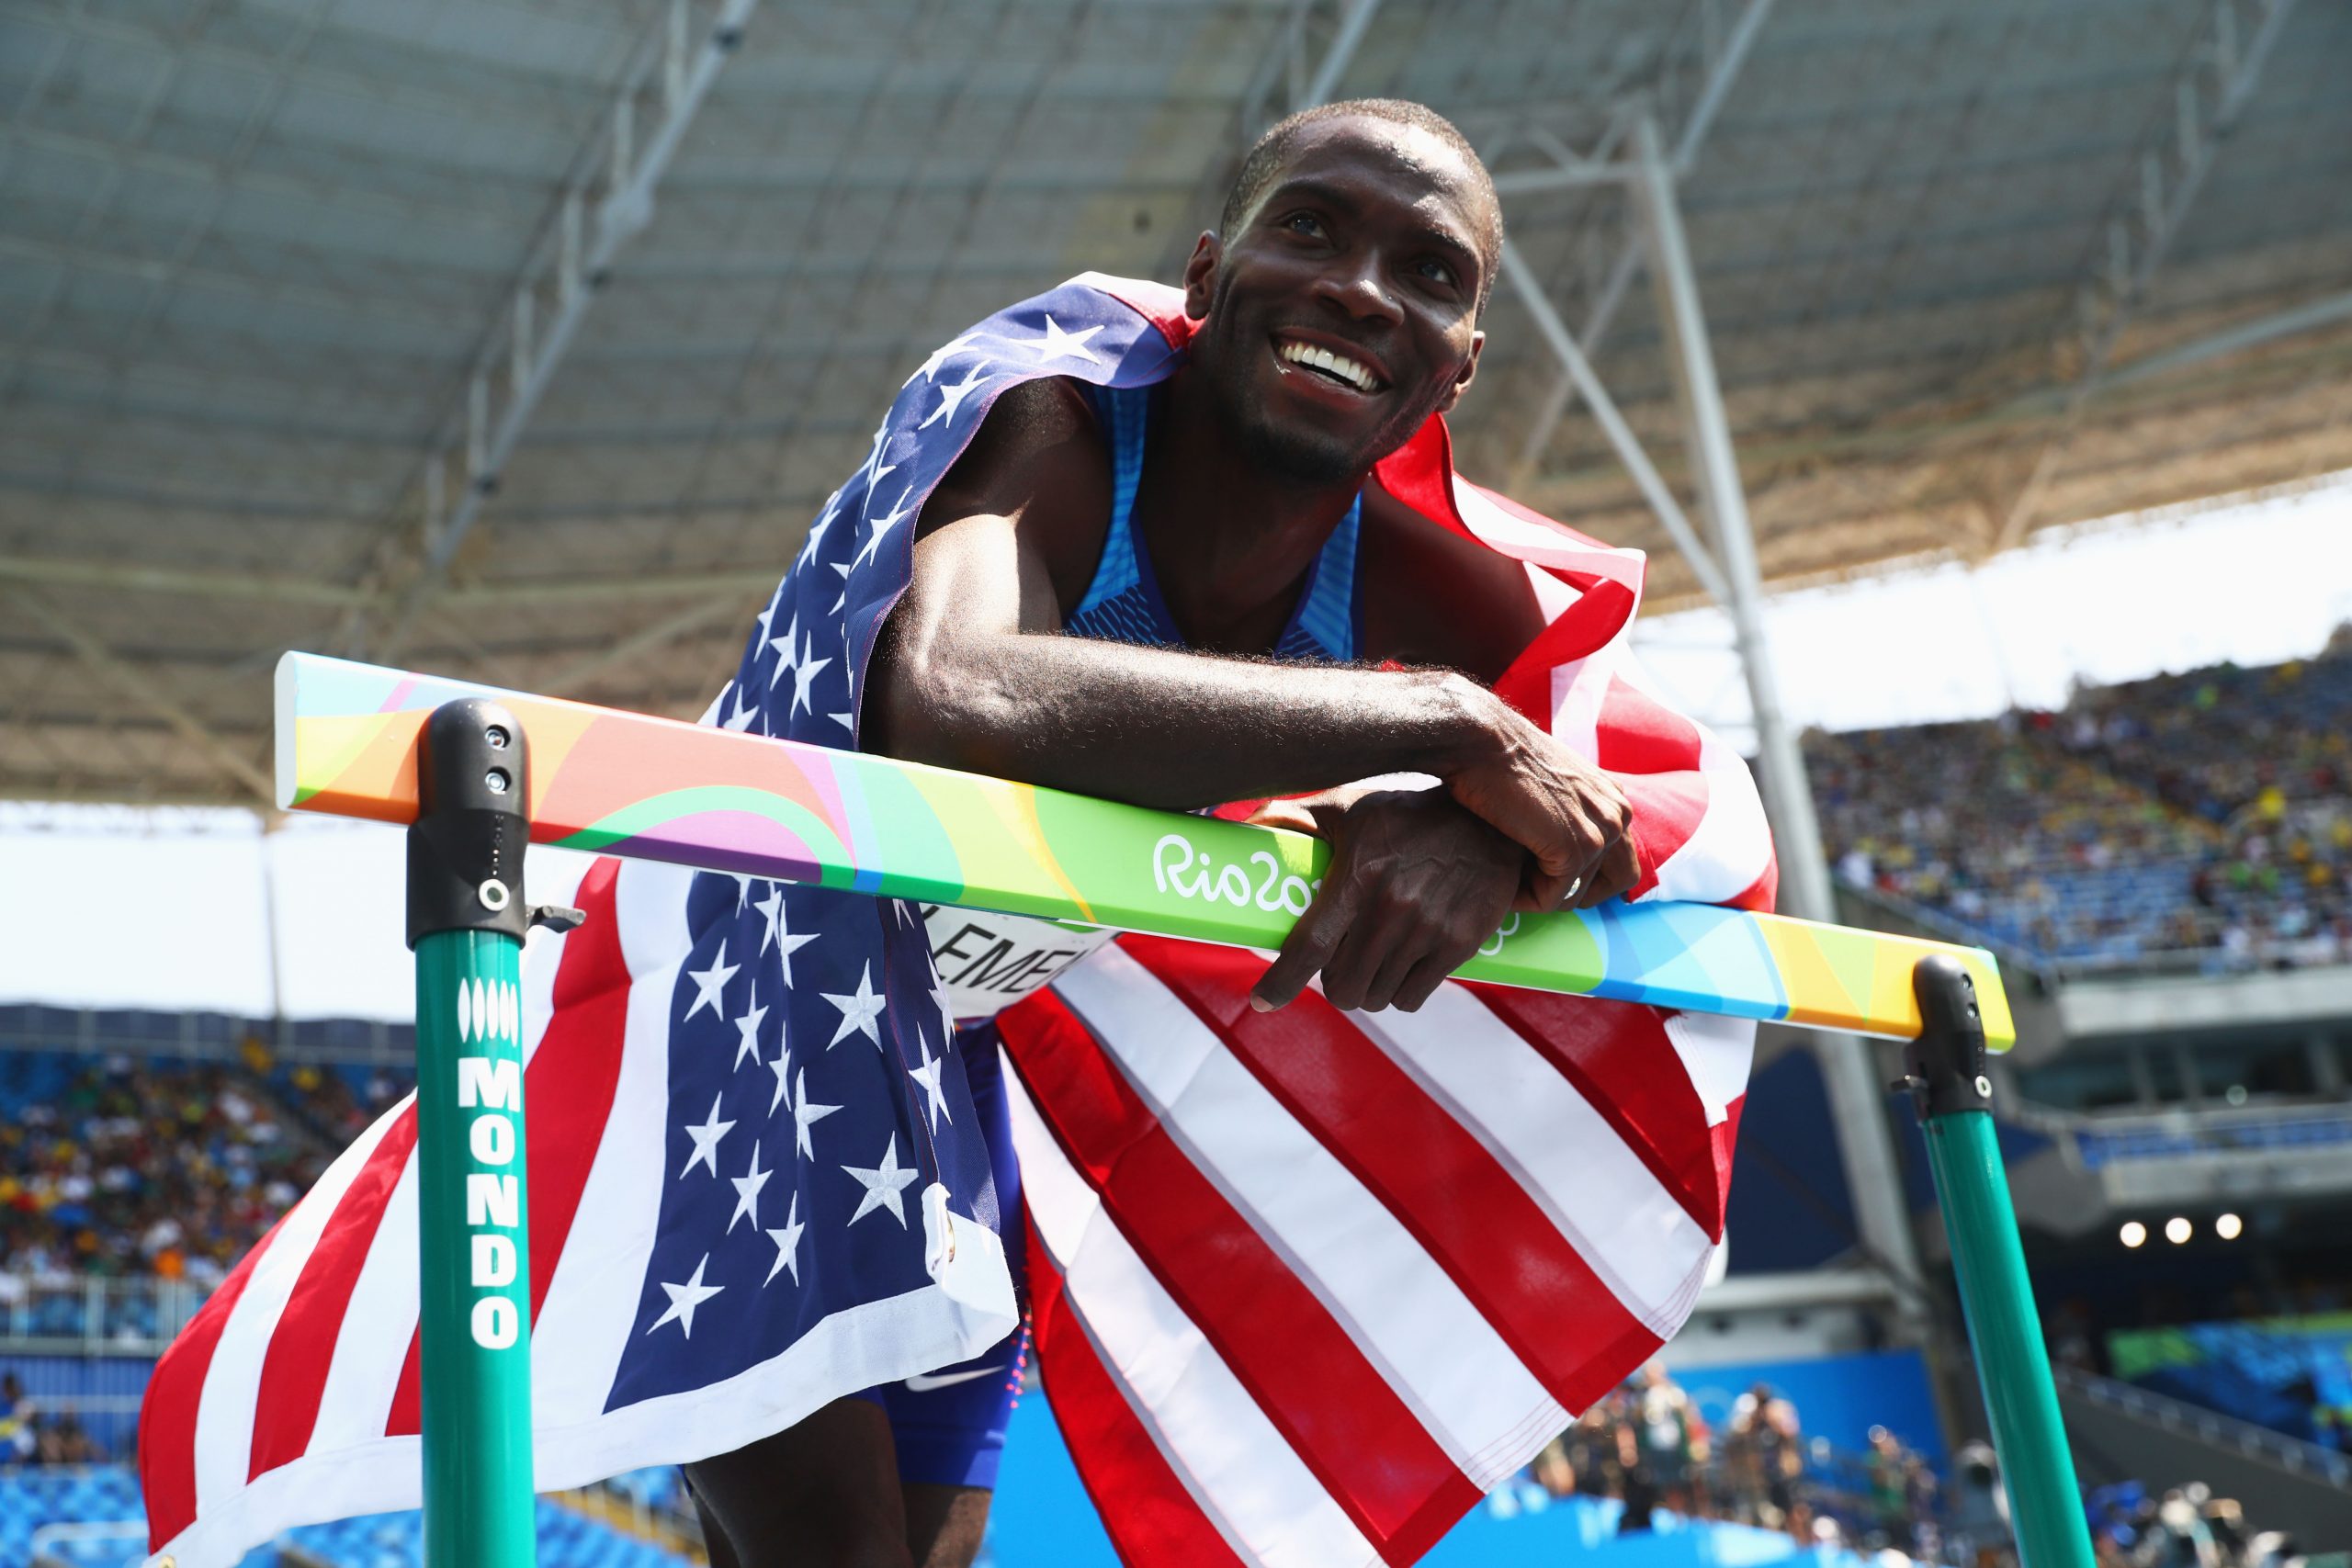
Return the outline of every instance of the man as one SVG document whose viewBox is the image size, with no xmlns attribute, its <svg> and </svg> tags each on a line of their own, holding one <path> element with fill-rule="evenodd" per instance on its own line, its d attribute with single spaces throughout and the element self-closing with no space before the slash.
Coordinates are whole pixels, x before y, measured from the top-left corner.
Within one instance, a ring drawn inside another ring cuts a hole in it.
<svg viewBox="0 0 2352 1568">
<path fill-rule="evenodd" d="M 1099 386 L 1047 376 L 1005 389 L 916 519 L 911 581 L 880 626 L 858 716 L 863 749 L 1156 807 L 1190 810 L 1287 795 L 1259 816 L 1327 837 L 1334 854 L 1317 896 L 1251 995 L 1259 1010 L 1282 1009 L 1314 979 L 1339 1008 L 1416 1010 L 1514 908 L 1587 907 L 1633 889 L 1643 870 L 1622 789 L 1490 690 L 1548 625 L 1523 565 L 1432 526 L 1366 478 L 1472 385 L 1484 341 L 1478 324 L 1500 251 L 1502 217 L 1488 175 L 1458 130 L 1419 105 L 1368 100 L 1312 110 L 1272 128 L 1246 159 L 1216 231 L 1202 235 L 1184 275 L 1185 360 L 1155 386 Z M 718 1563 L 968 1564 L 976 1551 L 1022 1352 L 1021 1335 L 968 1365 L 830 1404 L 789 1431 L 688 1469 Z M 991 1040 L 967 1032 L 957 1047 L 989 1140 L 1003 1213 L 1018 1190 Z M 1354 783 L 1406 773 L 1431 787 Z"/>
</svg>

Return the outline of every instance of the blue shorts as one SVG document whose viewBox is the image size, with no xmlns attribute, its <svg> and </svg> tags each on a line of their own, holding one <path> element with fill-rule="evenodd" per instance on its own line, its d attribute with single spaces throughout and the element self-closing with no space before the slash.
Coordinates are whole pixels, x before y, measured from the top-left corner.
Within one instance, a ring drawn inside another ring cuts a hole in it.
<svg viewBox="0 0 2352 1568">
<path fill-rule="evenodd" d="M 856 1396 L 881 1405 L 890 1421 L 901 1482 L 993 1489 L 1010 1416 L 1026 1372 L 1028 1336 L 1020 1176 L 1012 1140 L 998 1034 L 990 1023 L 959 1029 L 957 1042 L 992 1167 L 1007 1260 L 1023 1322 L 1004 1339 L 971 1359 L 917 1377 L 865 1390 Z"/>
</svg>

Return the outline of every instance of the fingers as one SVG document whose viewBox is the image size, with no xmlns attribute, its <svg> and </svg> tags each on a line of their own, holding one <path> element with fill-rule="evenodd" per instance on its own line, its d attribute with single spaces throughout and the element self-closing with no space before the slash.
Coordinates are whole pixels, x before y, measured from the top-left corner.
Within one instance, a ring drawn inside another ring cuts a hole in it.
<svg viewBox="0 0 2352 1568">
<path fill-rule="evenodd" d="M 1416 964 L 1396 993 L 1393 1005 L 1405 1011 L 1418 1011 L 1459 965 L 1447 955 L 1432 954 Z"/>
<path fill-rule="evenodd" d="M 1273 963 L 1251 991 L 1251 1006 L 1259 1011 L 1272 1011 L 1293 1001 L 1313 977 L 1326 967 L 1348 931 L 1355 901 L 1348 878 L 1328 874 L 1323 887 L 1285 939 Z"/>
<path fill-rule="evenodd" d="M 1630 833 L 1611 840 L 1588 874 L 1586 883 L 1572 900 L 1575 908 L 1589 908 L 1629 892 L 1641 879 L 1641 869 L 1637 846 Z"/>
<path fill-rule="evenodd" d="M 1291 830 L 1312 835 L 1318 831 L 1316 817 L 1300 800 L 1277 798 L 1265 801 L 1248 819 L 1252 824 Z"/>
</svg>

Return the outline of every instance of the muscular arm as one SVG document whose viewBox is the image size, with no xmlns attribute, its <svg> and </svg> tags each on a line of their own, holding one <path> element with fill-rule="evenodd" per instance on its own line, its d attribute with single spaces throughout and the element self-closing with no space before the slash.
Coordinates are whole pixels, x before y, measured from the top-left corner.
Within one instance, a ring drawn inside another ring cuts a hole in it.
<svg viewBox="0 0 2352 1568">
<path fill-rule="evenodd" d="M 1383 773 L 1415 771 L 1449 777 L 1498 754 L 1521 722 L 1477 682 L 1444 671 L 1384 671 L 1260 661 L 1055 635 L 1091 571 L 1109 507 L 1107 458 L 1091 420 L 1064 383 L 1041 380 L 1006 392 L 970 448 L 929 501 L 919 522 L 912 579 L 878 646 L 866 719 L 872 743 L 892 755 L 1172 809 L 1309 790 Z"/>
<path fill-rule="evenodd" d="M 1626 799 L 1614 784 L 1469 677 L 1448 670 L 1376 671 L 1259 661 L 1060 636 L 1065 607 L 1080 600 L 1101 551 L 1110 503 L 1107 454 L 1091 415 L 1067 383 L 1039 380 L 1005 392 L 919 518 L 911 583 L 886 626 L 867 689 L 866 741 L 886 754 L 1170 809 L 1312 791 L 1385 773 L 1422 772 L 1442 779 L 1452 802 L 1382 797 L 1358 809 L 1338 801 L 1309 816 L 1336 846 L 1324 893 L 1284 944 L 1285 963 L 1257 993 L 1265 1005 L 1282 1005 L 1318 970 L 1340 1005 L 1416 1004 L 1490 931 L 1516 894 L 1524 908 L 1600 902 L 1637 880 Z M 1478 894 L 1459 893 L 1444 909 L 1406 886 L 1433 857 L 1478 869 Z M 1465 641 L 1466 667 L 1491 679 L 1508 655 Z"/>
</svg>

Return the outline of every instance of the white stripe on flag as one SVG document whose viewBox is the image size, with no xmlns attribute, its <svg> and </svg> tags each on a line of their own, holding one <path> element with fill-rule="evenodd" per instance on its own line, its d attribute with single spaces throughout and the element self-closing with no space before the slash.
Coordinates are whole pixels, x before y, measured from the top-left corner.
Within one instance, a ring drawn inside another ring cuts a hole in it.
<svg viewBox="0 0 2352 1568">
<path fill-rule="evenodd" d="M 1707 787 L 1704 810 L 1688 838 L 1652 870 L 1657 883 L 1648 898 L 1719 904 L 1736 897 L 1755 885 L 1771 863 L 1773 852 L 1770 831 L 1746 761 L 1709 728 L 1694 725 L 1700 739 L 1698 770 Z M 1662 693 L 1629 648 L 1616 653 L 1617 677 L 1671 712 L 1680 709 Z"/>
<path fill-rule="evenodd" d="M 413 1147 L 387 1201 L 338 1329 L 334 1354 L 320 1401 L 316 1423 L 305 1453 L 328 1453 L 382 1438 L 410 1343 L 419 1323 L 418 1170 Z M 413 1105 L 413 1094 L 405 1097 L 380 1119 L 387 1126 Z"/>
<path fill-rule="evenodd" d="M 1100 1196 L 1067 1161 L 1014 1074 L 1005 1081 L 1026 1204 L 1043 1242 L 1068 1282 L 1062 1304 L 1084 1330 L 1109 1376 L 1209 1521 L 1245 1561 L 1286 1568 L 1367 1568 L 1379 1555 L 1303 1462 L 1196 1326 L 1165 1292 L 1102 1206 Z"/>
<path fill-rule="evenodd" d="M 535 1421 L 544 1428 L 590 1422 L 603 1411 L 636 1319 L 659 1218 L 669 1102 L 667 1046 L 677 971 L 691 951 L 684 908 L 694 872 L 650 862 L 627 861 L 619 868 L 614 905 L 630 983 L 624 1045 L 615 1095 L 561 1258 L 558 1259 L 533 1333 Z"/>
<path fill-rule="evenodd" d="M 279 1318 L 320 1236 L 341 1200 L 390 1123 L 381 1117 L 337 1158 L 287 1218 L 254 1267 L 216 1345 L 201 1391 L 194 1439 L 198 1511 L 228 1499 L 245 1484 L 251 1466 L 253 1435 L 262 1369 Z"/>
<path fill-rule="evenodd" d="M 1464 987 L 1448 982 L 1418 1011 L 1347 1015 L 1477 1138 L 1551 1217 L 1569 1242 L 1634 1316 L 1662 1337 L 1669 1337 L 1686 1317 L 1712 1243 L 1685 1210 L 1575 1086 Z"/>
<path fill-rule="evenodd" d="M 1719 1125 L 1726 1119 L 1729 1102 L 1744 1096 L 1751 1066 L 1757 1028 L 1755 1021 L 1685 1012 L 1667 1012 L 1664 1016 L 1665 1031 L 1705 1109 L 1710 1126 Z"/>
<path fill-rule="evenodd" d="M 1327 1305 L 1451 1459 L 1484 1491 L 1506 1477 L 1526 1457 L 1520 1450 L 1532 1423 L 1558 1430 L 1568 1419 L 1475 1305 L 1388 1209 L 1282 1106 L 1182 1000 L 1124 951 L 1109 947 L 1057 982 L 1057 991 L 1088 1022 L 1170 1136 Z"/>
</svg>

